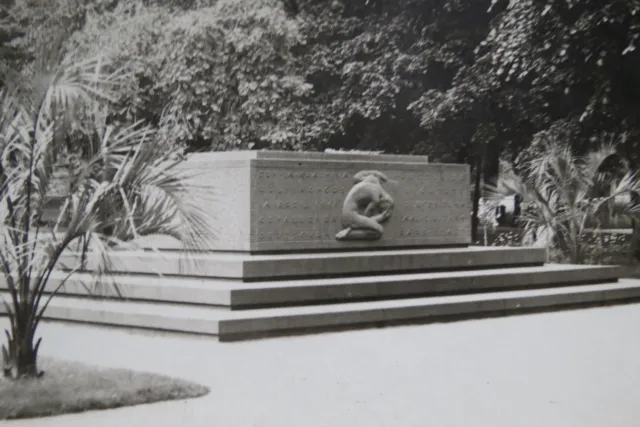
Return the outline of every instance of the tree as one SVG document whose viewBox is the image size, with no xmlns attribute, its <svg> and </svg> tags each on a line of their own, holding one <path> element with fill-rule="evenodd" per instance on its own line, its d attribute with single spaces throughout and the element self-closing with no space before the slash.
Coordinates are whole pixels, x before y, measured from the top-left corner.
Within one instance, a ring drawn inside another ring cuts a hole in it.
<svg viewBox="0 0 640 427">
<path fill-rule="evenodd" d="M 307 147 L 355 148 L 369 150 L 383 150 L 388 153 L 428 153 L 436 160 L 450 160 L 451 145 L 466 137 L 455 131 L 435 134 L 421 124 L 418 102 L 425 92 L 435 91 L 442 92 L 450 88 L 457 73 L 473 61 L 473 48 L 485 37 L 490 17 L 484 13 L 489 5 L 486 1 L 473 2 L 422 0 L 412 0 L 400 2 L 381 0 L 369 2 L 338 0 L 331 3 L 315 0 L 301 1 L 301 29 L 307 37 L 306 45 L 297 50 L 298 65 L 314 88 L 312 97 L 301 100 L 297 110 L 302 115 L 299 137 Z"/>
<path fill-rule="evenodd" d="M 295 122 L 293 100 L 305 96 L 312 88 L 291 66 L 291 49 L 302 38 L 297 22 L 287 16 L 279 0 L 220 0 L 209 6 L 186 10 L 138 4 L 120 4 L 111 13 L 89 14 L 84 28 L 74 36 L 72 44 L 81 51 L 91 53 L 103 52 L 117 65 L 138 57 L 136 68 L 137 86 L 118 95 L 122 108 L 119 117 L 121 121 L 139 118 L 173 129 L 178 140 L 193 149 L 216 149 L 250 148 L 258 143 L 286 148 L 294 145 L 298 141 L 283 124 Z"/>
<path fill-rule="evenodd" d="M 85 27 L 74 36 L 75 45 L 88 52 L 104 51 L 117 62 L 133 57 L 139 58 L 137 90 L 122 95 L 123 105 L 130 104 L 121 116 L 143 117 L 157 123 L 163 123 L 179 132 L 181 141 L 193 149 L 271 148 L 290 149 L 356 148 L 392 152 L 446 153 L 452 135 L 439 135 L 435 138 L 421 127 L 419 116 L 408 107 L 427 90 L 448 88 L 459 69 L 473 63 L 473 48 L 486 36 L 490 17 L 484 13 L 490 1 L 472 2 L 429 0 L 411 0 L 407 2 L 338 0 L 331 2 L 315 0 L 284 1 L 280 0 L 238 1 L 225 0 L 216 2 L 191 2 L 178 9 L 165 4 L 150 6 L 130 2 L 98 15 L 87 14 Z"/>
<path fill-rule="evenodd" d="M 26 32 L 16 21 L 15 17 L 10 14 L 8 8 L 0 6 L 0 66 L 2 71 L 0 75 L 4 75 L 11 70 L 18 69 L 27 58 L 24 50 L 19 47 L 18 41 L 25 36 Z"/>
<path fill-rule="evenodd" d="M 478 46 L 476 64 L 487 64 L 472 78 L 491 83 L 485 93 L 491 98 L 499 94 L 499 104 L 505 104 L 513 113 L 507 116 L 505 109 L 499 109 L 498 123 L 506 116 L 503 127 L 509 129 L 506 147 L 512 160 L 528 143 L 533 135 L 541 131 L 556 132 L 556 138 L 566 138 L 578 153 L 584 153 L 608 141 L 616 142 L 622 154 L 631 161 L 632 165 L 637 163 L 638 107 L 637 96 L 640 85 L 636 72 L 640 57 L 635 48 L 640 20 L 637 0 L 617 0 L 606 3 L 589 0 L 523 0 L 493 1 L 493 12 L 497 14 L 487 38 Z M 513 138 L 515 132 L 525 135 L 526 139 Z"/>
<path fill-rule="evenodd" d="M 41 376 L 37 368 L 37 356 L 42 338 L 36 339 L 37 328 L 48 305 L 65 281 L 49 294 L 46 288 L 53 271 L 63 269 L 68 272 L 67 278 L 80 269 L 93 268 L 97 285 L 109 271 L 110 251 L 149 233 L 169 235 L 182 241 L 187 249 L 201 250 L 213 233 L 206 221 L 207 213 L 198 200 L 207 195 L 195 177 L 179 167 L 180 159 L 173 141 L 163 141 L 163 135 L 140 123 L 123 127 L 106 126 L 104 106 L 113 101 L 114 89 L 128 82 L 129 74 L 120 69 L 112 73 L 100 57 L 84 60 L 71 56 L 61 57 L 60 52 L 50 49 L 23 75 L 21 81 L 7 84 L 0 98 L 0 233 L 3 243 L 0 247 L 0 265 L 9 289 L 9 299 L 2 299 L 10 321 L 6 344 L 2 346 L 4 375 L 13 378 Z M 89 160 L 74 179 L 53 228 L 45 227 L 39 220 L 50 194 L 56 153 L 75 127 L 93 138 L 85 150 Z M 61 262 L 65 254 L 75 254 L 76 265 Z M 89 292 L 94 290 L 91 284 L 86 284 Z"/>
<path fill-rule="evenodd" d="M 429 154 L 434 160 L 482 164 L 482 181 L 495 180 L 501 156 L 512 163 L 540 131 L 558 132 L 557 137 L 570 138 L 577 152 L 614 140 L 633 166 L 637 163 L 637 65 L 639 57 L 635 47 L 637 21 L 636 0 L 616 0 L 604 6 L 595 0 L 409 0 L 405 2 L 344 0 L 255 0 L 123 2 L 92 0 L 87 8 L 63 6 L 72 0 L 56 0 L 55 12 L 69 28 L 80 28 L 70 45 L 92 53 L 103 51 L 118 64 L 138 57 L 137 86 L 120 93 L 121 112 L 113 117 L 123 121 L 141 118 L 175 131 L 179 140 L 192 149 L 277 148 L 284 149 L 311 149 L 338 148 Z M 476 158 L 479 152 L 485 153 L 481 162 Z"/>
</svg>

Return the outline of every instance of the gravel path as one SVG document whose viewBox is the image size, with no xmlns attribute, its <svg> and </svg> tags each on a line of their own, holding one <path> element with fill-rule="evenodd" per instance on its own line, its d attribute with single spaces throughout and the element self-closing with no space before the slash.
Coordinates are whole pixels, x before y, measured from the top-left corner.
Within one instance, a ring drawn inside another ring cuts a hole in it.
<svg viewBox="0 0 640 427">
<path fill-rule="evenodd" d="M 41 351 L 45 355 L 100 365 L 158 372 L 204 383 L 212 388 L 212 394 L 196 400 L 156 404 L 52 418 L 10 422 L 4 425 L 26 427 L 109 427 L 114 426 L 219 427 L 384 427 L 632 427 L 640 422 L 640 304 L 616 307 L 432 325 L 393 328 L 225 344 L 209 339 L 47 323 L 41 327 L 44 338 Z"/>
</svg>

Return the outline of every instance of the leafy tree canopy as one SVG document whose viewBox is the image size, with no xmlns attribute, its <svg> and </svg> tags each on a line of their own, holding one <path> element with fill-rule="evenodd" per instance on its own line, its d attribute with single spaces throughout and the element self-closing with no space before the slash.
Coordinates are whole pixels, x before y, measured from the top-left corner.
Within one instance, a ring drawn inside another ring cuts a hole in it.
<svg viewBox="0 0 640 427">
<path fill-rule="evenodd" d="M 615 0 L 604 3 L 593 0 L 519 0 L 503 1 L 493 0 L 491 11 L 496 14 L 487 37 L 476 47 L 476 58 L 472 67 L 460 73 L 453 88 L 440 96 L 445 102 L 435 100 L 432 111 L 426 111 L 423 120 L 427 125 L 434 122 L 434 111 L 439 113 L 438 120 L 446 125 L 461 115 L 447 105 L 480 105 L 486 114 L 477 116 L 480 120 L 494 123 L 501 139 L 500 144 L 514 157 L 531 142 L 531 137 L 539 132 L 572 144 L 574 148 L 583 153 L 602 143 L 617 142 L 626 157 L 637 163 L 638 109 L 638 92 L 640 85 L 636 71 L 640 58 L 636 49 L 640 19 L 638 15 L 639 2 L 632 0 Z"/>
<path fill-rule="evenodd" d="M 110 12 L 88 15 L 83 29 L 72 38 L 78 52 L 91 53 L 101 52 L 120 65 L 129 65 L 137 76 L 137 86 L 121 94 L 119 119 L 143 118 L 171 127 L 179 140 L 198 148 L 227 149 L 252 146 L 260 142 L 273 146 L 291 144 L 296 140 L 284 125 L 294 120 L 292 106 L 296 98 L 302 97 L 311 90 L 311 85 L 293 68 L 292 47 L 304 41 L 298 23 L 289 19 L 277 0 L 221 0 L 210 6 L 187 10 L 175 10 L 169 14 L 166 7 L 122 4 Z"/>
<path fill-rule="evenodd" d="M 638 0 L 529 0 L 219 0 L 119 2 L 115 0 L 16 0 L 11 12 L 28 28 L 26 39 L 34 44 L 46 37 L 34 30 L 35 24 L 74 31 L 68 50 L 85 54 L 104 53 L 119 66 L 128 65 L 137 75 L 137 84 L 121 91 L 114 120 L 147 119 L 175 133 L 180 141 L 194 149 L 274 148 L 287 149 L 343 148 L 429 154 L 436 160 L 465 162 L 478 155 L 489 156 L 495 165 L 501 153 L 512 161 L 536 138 L 566 139 L 580 152 L 603 143 L 615 142 L 633 165 L 638 163 L 638 62 Z"/>
</svg>

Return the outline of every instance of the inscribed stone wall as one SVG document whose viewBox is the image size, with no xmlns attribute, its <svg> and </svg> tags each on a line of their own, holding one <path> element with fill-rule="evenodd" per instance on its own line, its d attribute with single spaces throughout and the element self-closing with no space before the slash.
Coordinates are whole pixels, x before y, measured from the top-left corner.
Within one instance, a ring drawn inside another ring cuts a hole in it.
<svg viewBox="0 0 640 427">
<path fill-rule="evenodd" d="M 324 162 L 264 161 L 258 160 L 253 172 L 251 190 L 251 239 L 256 250 L 274 250 L 278 248 L 298 249 L 368 247 L 389 247 L 468 244 L 470 232 L 470 204 L 468 192 L 468 168 L 460 165 L 418 164 L 371 164 L 355 162 Z M 383 237 L 379 241 L 351 242 L 340 242 L 335 240 L 335 234 L 343 228 L 341 218 L 343 201 L 354 183 L 353 177 L 359 170 L 378 169 L 394 182 L 382 184 L 395 201 L 394 213 L 386 225 Z"/>
</svg>

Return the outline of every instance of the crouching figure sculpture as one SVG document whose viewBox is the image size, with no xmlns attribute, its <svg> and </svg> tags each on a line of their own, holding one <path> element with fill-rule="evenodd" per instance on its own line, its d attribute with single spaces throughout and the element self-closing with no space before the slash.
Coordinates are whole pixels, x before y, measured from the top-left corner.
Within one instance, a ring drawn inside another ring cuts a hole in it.
<svg viewBox="0 0 640 427">
<path fill-rule="evenodd" d="M 388 221 L 392 214 L 395 202 L 381 185 L 390 180 L 381 172 L 374 170 L 359 171 L 354 177 L 355 184 L 348 193 L 343 204 L 342 217 L 343 230 L 337 233 L 335 237 L 339 241 L 352 240 L 376 240 L 382 237 L 384 230 L 383 224 Z"/>
</svg>

